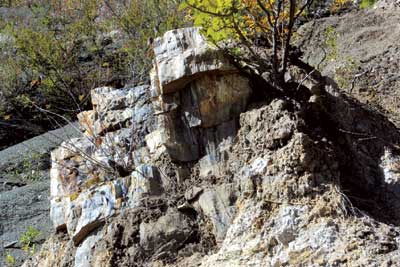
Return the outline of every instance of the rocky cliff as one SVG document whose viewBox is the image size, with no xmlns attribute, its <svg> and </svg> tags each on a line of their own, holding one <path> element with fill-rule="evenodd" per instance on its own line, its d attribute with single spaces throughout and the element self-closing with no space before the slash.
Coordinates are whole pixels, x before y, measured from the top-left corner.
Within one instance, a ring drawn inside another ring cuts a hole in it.
<svg viewBox="0 0 400 267">
<path fill-rule="evenodd" d="M 78 118 L 85 136 L 65 142 L 52 153 L 51 186 L 51 217 L 56 232 L 46 242 L 41 250 L 23 266 L 317 266 L 394 266 L 399 259 L 399 207 L 400 132 L 386 117 L 365 108 L 358 102 L 342 93 L 334 81 L 301 62 L 293 65 L 286 75 L 294 90 L 287 96 L 254 77 L 240 73 L 218 49 L 210 47 L 195 27 L 169 31 L 154 42 L 155 59 L 150 85 L 119 89 L 105 87 L 92 90 L 93 110 L 81 113 Z"/>
</svg>

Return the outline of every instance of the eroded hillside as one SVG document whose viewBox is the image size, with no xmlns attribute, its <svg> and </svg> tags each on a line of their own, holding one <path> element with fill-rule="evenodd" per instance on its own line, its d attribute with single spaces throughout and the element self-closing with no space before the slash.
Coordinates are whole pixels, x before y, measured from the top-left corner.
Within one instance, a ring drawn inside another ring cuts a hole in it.
<svg viewBox="0 0 400 267">
<path fill-rule="evenodd" d="M 400 9 L 398 1 L 382 1 L 373 8 L 356 10 L 353 2 L 335 15 L 331 13 L 331 0 L 316 6 L 315 17 L 295 31 L 293 43 L 299 48 L 291 50 L 286 71 L 282 76 L 273 76 L 274 60 L 269 47 L 259 48 L 260 36 L 255 43 L 259 59 L 249 53 L 240 60 L 213 45 L 195 27 L 172 30 L 149 42 L 151 50 L 145 54 L 154 58 L 147 84 L 117 88 L 110 86 L 95 88 L 90 95 L 92 109 L 78 114 L 79 126 L 72 125 L 74 138 L 59 138 L 57 146 L 39 174 L 50 179 L 27 185 L 12 183 L 9 177 L 23 163 L 14 158 L 8 165 L 0 164 L 0 180 L 4 185 L 1 190 L 0 235 L 4 244 L 3 252 L 14 253 L 18 262 L 27 257 L 23 267 L 156 266 L 275 266 L 398 266 L 400 262 L 400 124 L 399 65 Z M 31 255 L 22 252 L 17 236 L 27 224 L 39 224 L 43 240 L 31 240 L 33 244 L 42 246 Z M 264 72 L 258 63 L 266 60 L 273 68 Z M 45 153 L 55 146 L 34 142 Z M 240 41 L 235 52 L 245 52 Z M 279 84 L 275 78 L 283 78 L 285 83 Z M 15 155 L 6 150 L 1 155 Z M 50 193 L 49 200 L 42 195 Z"/>
<path fill-rule="evenodd" d="M 343 93 L 334 81 L 301 62 L 293 62 L 286 76 L 297 90 L 288 95 L 268 87 L 267 82 L 251 76 L 243 77 L 219 51 L 208 46 L 195 27 L 169 31 L 154 42 L 155 62 L 151 75 L 151 85 L 126 89 L 98 88 L 91 93 L 94 109 L 78 116 L 86 136 L 65 143 L 52 153 L 53 163 L 51 174 L 51 217 L 57 231 L 45 244 L 42 250 L 23 266 L 394 266 L 399 259 L 398 173 L 400 132 L 390 120 Z"/>
</svg>

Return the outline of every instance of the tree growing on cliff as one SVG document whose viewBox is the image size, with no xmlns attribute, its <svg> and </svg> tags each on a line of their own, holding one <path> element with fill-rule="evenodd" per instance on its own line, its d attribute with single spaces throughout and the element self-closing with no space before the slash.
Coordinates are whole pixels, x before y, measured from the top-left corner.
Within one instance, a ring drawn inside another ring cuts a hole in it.
<svg viewBox="0 0 400 267">
<path fill-rule="evenodd" d="M 264 72 L 271 70 L 271 81 L 276 85 L 280 85 L 284 83 L 284 75 L 287 69 L 292 48 L 290 44 L 295 31 L 295 25 L 300 16 L 304 14 L 306 10 L 313 2 L 313 0 L 220 0 L 216 1 L 212 0 L 186 0 L 182 7 L 190 9 L 192 18 L 195 25 L 203 28 L 205 34 L 212 42 L 240 60 L 253 65 L 255 61 L 258 69 Z"/>
</svg>

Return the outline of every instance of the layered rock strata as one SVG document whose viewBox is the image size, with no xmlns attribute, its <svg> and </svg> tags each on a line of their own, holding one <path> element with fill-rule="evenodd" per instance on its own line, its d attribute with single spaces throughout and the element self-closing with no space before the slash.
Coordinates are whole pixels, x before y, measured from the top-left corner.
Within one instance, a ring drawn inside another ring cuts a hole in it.
<svg viewBox="0 0 400 267">
<path fill-rule="evenodd" d="M 52 171 L 52 219 L 60 234 L 50 237 L 39 254 L 24 266 L 312 266 L 392 266 L 399 261 L 400 230 L 396 202 L 398 183 L 397 170 L 400 154 L 397 148 L 400 138 L 397 128 L 384 117 L 363 108 L 360 104 L 340 93 L 334 81 L 292 65 L 287 75 L 303 94 L 300 98 L 295 95 L 248 103 L 252 90 L 247 82 L 215 48 L 208 46 L 195 27 L 168 32 L 155 42 L 155 65 L 151 75 L 152 86 L 117 90 L 106 88 L 96 89 L 93 93 L 94 111 L 81 122 L 87 137 L 66 143 L 52 154 L 55 161 Z M 134 115 L 127 119 L 122 115 L 126 109 L 135 110 Z M 135 121 L 136 114 L 146 114 L 146 119 Z"/>
</svg>

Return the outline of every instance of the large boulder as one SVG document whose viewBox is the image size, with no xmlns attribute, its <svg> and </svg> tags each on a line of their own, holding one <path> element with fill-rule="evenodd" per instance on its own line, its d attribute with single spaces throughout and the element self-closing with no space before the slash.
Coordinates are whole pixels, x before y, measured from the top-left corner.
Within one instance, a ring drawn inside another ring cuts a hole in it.
<svg viewBox="0 0 400 267">
<path fill-rule="evenodd" d="M 251 92 L 248 79 L 238 74 L 238 70 L 231 64 L 221 51 L 207 43 L 198 28 L 185 28 L 167 32 L 163 37 L 156 39 L 154 44 L 155 58 L 155 65 L 150 75 L 151 79 L 151 93 L 153 106 L 157 119 L 158 129 L 147 136 L 146 141 L 150 151 L 155 155 L 159 155 L 165 152 L 175 160 L 184 161 L 191 161 L 196 160 L 205 155 L 223 139 L 236 133 L 237 128 L 234 122 L 242 111 L 246 108 Z"/>
<path fill-rule="evenodd" d="M 155 39 L 153 46 L 154 46 L 155 60 L 154 71 L 157 78 L 158 82 L 151 85 L 156 90 L 158 94 L 165 94 L 174 92 L 181 89 L 191 81 L 205 74 L 217 74 L 238 73 L 237 69 L 231 64 L 221 51 L 211 46 L 201 34 L 199 28 L 184 28 L 166 32 L 162 37 Z"/>
</svg>

